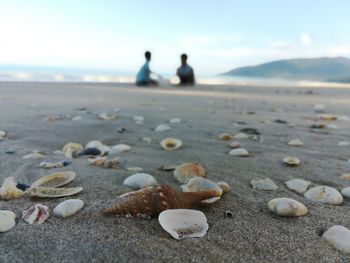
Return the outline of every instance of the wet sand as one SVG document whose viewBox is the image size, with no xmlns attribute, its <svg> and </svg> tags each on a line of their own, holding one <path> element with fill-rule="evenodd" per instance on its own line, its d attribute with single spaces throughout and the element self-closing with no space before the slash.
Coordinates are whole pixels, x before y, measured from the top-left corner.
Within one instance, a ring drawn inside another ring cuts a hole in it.
<svg viewBox="0 0 350 263">
<path fill-rule="evenodd" d="M 56 205 L 69 197 L 53 199 L 32 199 L 28 197 L 7 201 L 0 201 L 1 209 L 16 212 L 16 225 L 12 230 L 0 234 L 0 262 L 272 262 L 347 262 L 350 257 L 334 248 L 320 234 L 337 223 L 350 229 L 350 203 L 348 199 L 340 206 L 317 204 L 305 200 L 303 196 L 286 188 L 285 181 L 294 178 L 300 178 L 339 189 L 350 184 L 339 176 L 350 172 L 349 147 L 339 147 L 337 142 L 350 140 L 350 121 L 333 121 L 339 129 L 322 129 L 318 133 L 310 132 L 310 125 L 315 122 L 303 118 L 316 115 L 313 104 L 324 104 L 326 113 L 341 115 L 350 115 L 350 98 L 348 89 L 217 86 L 197 86 L 193 88 L 160 87 L 154 89 L 140 88 L 124 84 L 0 83 L 0 130 L 8 131 L 8 136 L 0 142 L 0 180 L 12 175 L 28 185 L 41 176 L 64 170 L 77 172 L 77 177 L 69 186 L 84 186 L 84 191 L 74 197 L 85 201 L 85 207 L 74 216 L 63 219 L 52 216 L 42 225 L 29 225 L 21 219 L 22 212 L 35 203 L 47 205 L 52 210 Z M 158 169 L 165 164 L 180 164 L 186 162 L 198 162 L 204 165 L 209 179 L 216 181 L 227 181 L 232 190 L 211 206 L 197 208 L 206 214 L 210 229 L 204 238 L 176 240 L 161 228 L 157 220 L 117 218 L 103 216 L 100 210 L 114 204 L 118 195 L 129 191 L 121 182 L 132 173 L 124 169 L 106 169 L 89 165 L 86 157 L 74 159 L 68 167 L 46 170 L 39 167 L 40 161 L 21 158 L 33 150 L 39 150 L 48 154 L 46 160 L 63 160 L 62 156 L 53 154 L 55 150 L 60 150 L 67 142 L 76 142 L 84 145 L 90 140 L 100 140 L 109 146 L 124 142 L 132 147 L 130 151 L 120 155 L 123 165 L 127 167 L 137 166 L 155 177 L 159 183 L 167 184 L 179 190 L 180 185 L 171 173 Z M 224 132 L 234 134 L 246 127 L 258 129 L 265 141 L 259 142 L 248 139 L 238 141 L 252 154 L 247 158 L 238 158 L 227 155 L 230 150 L 228 143 L 218 140 L 218 135 Z M 310 211 L 307 215 L 299 218 L 285 218 L 272 214 L 267 208 L 267 201 L 278 197 L 289 197 L 304 203 Z M 252 189 L 249 182 L 253 179 L 270 177 L 279 187 L 277 191 L 264 191 Z M 182 139 L 184 146 L 177 151 L 165 152 L 158 143 L 167 136 Z M 113 112 L 116 107 L 120 109 L 117 120 L 104 121 L 97 118 L 98 113 Z M 281 160 L 288 155 L 296 156 L 303 162 L 297 167 L 286 167 Z M 302 147 L 292 147 L 287 145 L 288 140 L 299 138 L 306 144 Z M 60 115 L 64 119 L 49 123 L 42 120 L 49 115 Z M 167 124 L 173 129 L 163 132 L 152 131 L 159 124 Z M 133 118 L 136 114 L 146 118 L 143 125 L 135 124 Z M 170 118 L 181 118 L 182 122 L 178 124 L 168 124 Z M 277 119 L 282 119 L 293 125 L 273 123 Z M 232 211 L 233 218 L 224 218 L 225 211 Z M 143 142 L 141 137 L 152 137 L 152 143 Z M 81 116 L 82 120 L 72 121 L 73 116 Z M 117 133 L 122 128 L 127 130 L 123 133 Z M 12 150 L 15 154 L 5 154 Z"/>
</svg>

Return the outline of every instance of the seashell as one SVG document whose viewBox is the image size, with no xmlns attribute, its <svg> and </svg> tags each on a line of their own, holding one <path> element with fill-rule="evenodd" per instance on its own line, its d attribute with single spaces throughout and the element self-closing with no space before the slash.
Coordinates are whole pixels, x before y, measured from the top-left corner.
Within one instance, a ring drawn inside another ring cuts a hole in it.
<svg viewBox="0 0 350 263">
<path fill-rule="evenodd" d="M 55 150 L 54 153 L 56 155 L 64 155 L 63 151 L 59 150 Z"/>
<path fill-rule="evenodd" d="M 159 132 L 161 132 L 166 131 L 172 129 L 168 126 L 163 124 L 161 124 L 157 126 L 154 131 Z"/>
<path fill-rule="evenodd" d="M 5 138 L 6 134 L 6 132 L 1 130 L 0 131 L 0 141 Z"/>
<path fill-rule="evenodd" d="M 303 146 L 304 144 L 301 140 L 297 139 L 295 139 L 290 141 L 289 140 L 288 145 L 293 146 Z"/>
<path fill-rule="evenodd" d="M 237 148 L 239 148 L 241 146 L 239 142 L 234 141 L 230 143 L 229 146 L 234 149 Z"/>
<path fill-rule="evenodd" d="M 234 138 L 229 134 L 225 133 L 221 133 L 218 138 L 220 139 L 218 140 L 223 140 L 226 141 L 231 140 Z"/>
<path fill-rule="evenodd" d="M 258 135 L 254 135 L 252 139 L 255 141 L 257 141 L 261 143 L 265 140 L 264 139 L 262 136 Z"/>
<path fill-rule="evenodd" d="M 30 224 L 40 224 L 44 223 L 49 216 L 49 208 L 46 206 L 41 204 L 37 204 L 31 207 L 27 210 L 23 212 L 22 219 L 26 222 Z"/>
<path fill-rule="evenodd" d="M 326 204 L 337 205 L 341 204 L 343 201 L 343 197 L 339 192 L 339 191 L 334 188 L 326 186 L 317 186 L 310 189 L 306 192 L 304 193 L 304 197 L 308 200 Z"/>
<path fill-rule="evenodd" d="M 57 116 L 47 116 L 43 118 L 43 121 L 46 122 L 53 122 L 57 121 L 61 119 L 63 119 L 63 117 Z"/>
<path fill-rule="evenodd" d="M 152 138 L 148 137 L 143 137 L 142 140 L 143 141 L 147 143 L 151 143 L 152 142 Z"/>
<path fill-rule="evenodd" d="M 78 199 L 69 199 L 62 202 L 55 207 L 53 211 L 54 215 L 60 217 L 64 217 L 62 218 L 68 217 L 76 213 L 83 208 L 84 204 L 84 203 L 82 200 Z"/>
<path fill-rule="evenodd" d="M 194 177 L 190 179 L 186 185 L 181 186 L 183 192 L 198 192 L 211 190 L 220 193 L 220 195 L 209 199 L 202 200 L 203 203 L 213 203 L 219 200 L 223 191 L 216 183 L 202 177 Z"/>
<path fill-rule="evenodd" d="M 341 192 L 342 195 L 347 198 L 350 198 L 350 187 L 346 187 L 342 189 Z"/>
<path fill-rule="evenodd" d="M 0 232 L 5 232 L 11 230 L 15 225 L 15 220 L 16 216 L 12 211 L 4 210 L 0 210 Z"/>
<path fill-rule="evenodd" d="M 119 158 L 115 158 L 113 159 L 108 159 L 103 162 L 104 169 L 105 168 L 109 168 L 114 169 L 119 167 L 120 163 L 119 161 L 121 160 Z"/>
<path fill-rule="evenodd" d="M 177 209 L 181 208 L 186 209 L 192 208 L 193 206 L 198 205 L 201 201 L 213 197 L 221 196 L 221 193 L 213 190 L 198 192 L 178 192 L 166 185 L 158 185 L 156 186 L 150 186 L 137 191 L 130 192 L 122 195 L 119 198 L 119 202 L 112 207 L 104 210 L 104 214 L 129 215 L 146 215 L 154 217 L 163 211 L 169 209 Z"/>
<path fill-rule="evenodd" d="M 102 113 L 98 115 L 98 119 L 99 118 L 103 120 L 115 120 L 117 117 L 118 116 L 114 113 L 110 114 L 104 113 Z"/>
<path fill-rule="evenodd" d="M 283 162 L 291 166 L 296 166 L 300 164 L 300 160 L 298 158 L 294 157 L 285 157 L 283 160 Z"/>
<path fill-rule="evenodd" d="M 95 148 L 101 151 L 101 155 L 104 155 L 108 153 L 110 149 L 110 147 L 106 145 L 105 145 L 100 141 L 94 140 L 89 142 L 85 145 L 85 149 L 90 148 Z"/>
<path fill-rule="evenodd" d="M 97 166 L 101 166 L 103 165 L 105 161 L 107 161 L 108 158 L 106 157 L 97 157 L 95 158 L 89 158 L 88 161 L 90 164 Z"/>
<path fill-rule="evenodd" d="M 187 183 L 188 182 L 190 178 L 198 176 L 203 177 L 205 177 L 205 171 L 204 167 L 200 164 L 196 163 L 185 163 L 175 168 L 174 172 L 174 176 L 179 182 L 183 183 Z"/>
<path fill-rule="evenodd" d="M 71 171 L 65 171 L 63 172 L 58 172 L 50 174 L 51 175 L 44 176 L 40 178 L 31 184 L 31 188 L 40 187 L 59 187 L 67 184 L 72 181 L 76 177 L 76 173 Z"/>
<path fill-rule="evenodd" d="M 232 138 L 237 139 L 246 139 L 250 137 L 245 133 L 239 133 L 237 134 Z"/>
<path fill-rule="evenodd" d="M 39 164 L 40 168 L 48 169 L 53 168 L 58 168 L 66 166 L 64 165 L 65 163 L 61 161 L 57 162 L 49 162 L 46 161 L 42 162 Z"/>
<path fill-rule="evenodd" d="M 286 182 L 286 185 L 288 189 L 293 190 L 299 193 L 305 193 L 308 187 L 311 183 L 311 182 L 301 179 L 291 179 Z"/>
<path fill-rule="evenodd" d="M 87 155 L 92 156 L 97 156 L 102 154 L 102 153 L 99 149 L 95 148 L 86 148 L 84 149 L 78 153 L 79 156 L 83 156 Z"/>
<path fill-rule="evenodd" d="M 233 213 L 230 211 L 225 211 L 224 216 L 225 214 L 225 217 L 229 218 L 233 218 Z"/>
<path fill-rule="evenodd" d="M 264 190 L 274 191 L 278 189 L 277 185 L 269 178 L 264 178 L 266 179 L 255 179 L 250 182 L 251 186 L 255 189 Z"/>
<path fill-rule="evenodd" d="M 182 145 L 182 141 L 178 139 L 174 138 L 167 138 L 163 140 L 162 140 L 160 144 L 163 148 L 164 149 L 170 151 L 175 150 L 181 147 Z"/>
<path fill-rule="evenodd" d="M 142 123 L 144 121 L 144 117 L 142 116 L 134 116 L 133 118 L 135 122 Z"/>
<path fill-rule="evenodd" d="M 143 168 L 141 167 L 128 167 L 126 168 L 129 172 L 133 172 L 137 173 L 143 171 Z"/>
<path fill-rule="evenodd" d="M 82 191 L 83 189 L 82 187 L 68 188 L 60 188 L 42 187 L 38 187 L 32 188 L 32 187 L 26 190 L 26 192 L 28 192 L 31 197 L 51 198 L 61 197 L 74 195 Z"/>
<path fill-rule="evenodd" d="M 350 230 L 340 225 L 335 225 L 333 226 L 323 233 L 322 237 L 323 237 L 331 244 L 338 249 L 344 252 L 349 253 L 350 253 Z"/>
<path fill-rule="evenodd" d="M 45 157 L 47 155 L 43 153 L 38 151 L 33 151 L 33 152 L 28 154 L 22 157 L 25 159 L 41 159 Z"/>
<path fill-rule="evenodd" d="M 277 198 L 268 202 L 268 207 L 270 210 L 278 215 L 282 216 L 291 217 L 303 216 L 303 215 L 307 214 L 308 210 L 303 204 L 293 199 L 287 198 Z"/>
<path fill-rule="evenodd" d="M 338 146 L 349 146 L 350 144 L 350 142 L 348 141 L 340 141 L 338 144 Z"/>
<path fill-rule="evenodd" d="M 217 182 L 217 185 L 223 190 L 223 194 L 224 193 L 230 192 L 230 187 L 228 183 L 221 181 L 219 182 Z"/>
<path fill-rule="evenodd" d="M 83 146 L 77 143 L 66 143 L 68 144 L 64 145 L 63 150 L 62 150 L 65 155 L 66 158 L 75 158 L 79 155 L 77 154 L 83 150 Z"/>
<path fill-rule="evenodd" d="M 72 119 L 73 121 L 77 121 L 82 120 L 82 116 L 76 116 L 72 117 Z"/>
<path fill-rule="evenodd" d="M 338 129 L 338 126 L 333 124 L 327 124 L 326 127 L 330 129 Z"/>
<path fill-rule="evenodd" d="M 337 116 L 330 114 L 322 114 L 318 116 L 318 118 L 323 120 L 330 121 L 337 120 Z"/>
<path fill-rule="evenodd" d="M 316 104 L 312 107 L 317 110 L 321 110 L 325 108 L 326 107 L 322 104 Z"/>
<path fill-rule="evenodd" d="M 17 187 L 17 182 L 16 182 L 14 177 L 7 177 L 4 181 L 0 189 L 0 195 L 2 199 L 8 200 L 15 199 L 21 197 L 24 193 L 25 192 L 18 188 Z"/>
<path fill-rule="evenodd" d="M 129 151 L 132 148 L 128 145 L 124 144 L 117 144 L 119 145 L 112 146 L 110 150 L 109 149 L 109 154 L 118 154 L 120 153 Z"/>
<path fill-rule="evenodd" d="M 349 174 L 345 174 L 341 175 L 341 179 L 350 180 L 350 174 L 348 173 Z"/>
<path fill-rule="evenodd" d="M 234 149 L 229 152 L 229 155 L 234 156 L 241 157 L 245 157 L 249 156 L 249 152 L 246 149 L 242 148 L 236 148 L 238 149 Z"/>
<path fill-rule="evenodd" d="M 123 185 L 136 190 L 137 189 L 146 188 L 144 187 L 156 185 L 157 183 L 156 179 L 152 176 L 148 174 L 142 173 L 137 173 L 128 177 L 123 181 Z"/>
<path fill-rule="evenodd" d="M 158 220 L 163 229 L 176 239 L 180 240 L 181 239 L 191 237 L 202 237 L 206 234 L 209 227 L 207 221 L 206 217 L 203 212 L 195 210 L 189 209 L 171 209 L 163 211 L 159 215 Z"/>
<path fill-rule="evenodd" d="M 321 123 L 322 124 L 314 124 L 309 127 L 312 129 L 322 129 L 326 128 L 326 125 Z"/>
<path fill-rule="evenodd" d="M 338 119 L 340 121 L 349 121 L 349 117 L 347 116 L 339 116 Z"/>
<path fill-rule="evenodd" d="M 181 123 L 181 119 L 179 118 L 173 118 L 169 120 L 169 123 L 176 124 Z"/>
</svg>

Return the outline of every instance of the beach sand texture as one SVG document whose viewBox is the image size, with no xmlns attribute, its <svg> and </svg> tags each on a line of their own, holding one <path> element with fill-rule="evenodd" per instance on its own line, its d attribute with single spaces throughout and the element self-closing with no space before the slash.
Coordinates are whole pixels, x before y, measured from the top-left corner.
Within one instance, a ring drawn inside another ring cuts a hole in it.
<svg viewBox="0 0 350 263">
<path fill-rule="evenodd" d="M 139 88 L 125 84 L 0 83 L 0 130 L 5 130 L 8 134 L 0 143 L 0 181 L 11 175 L 28 184 L 43 176 L 56 171 L 74 171 L 78 175 L 69 186 L 82 186 L 85 190 L 74 197 L 84 200 L 85 207 L 76 214 L 64 219 L 53 216 L 52 211 L 57 204 L 72 197 L 43 199 L 24 197 L 8 201 L 0 200 L 0 209 L 13 211 L 17 215 L 16 224 L 12 230 L 0 234 L 0 262 L 345 262 L 350 260 L 350 256 L 336 249 L 320 235 L 330 227 L 338 224 L 350 228 L 349 199 L 339 206 L 312 203 L 286 187 L 285 180 L 300 178 L 310 181 L 315 185 L 327 185 L 340 189 L 350 184 L 339 176 L 350 171 L 350 146 L 338 146 L 338 142 L 350 140 L 350 122 L 342 121 L 323 122 L 337 125 L 338 129 L 327 128 L 310 132 L 310 126 L 316 122 L 304 118 L 316 115 L 313 104 L 325 104 L 325 112 L 337 115 L 350 115 L 350 97 L 347 89 L 219 86 L 197 86 L 193 88 L 160 87 L 155 89 Z M 190 162 L 199 162 L 206 168 L 208 178 L 216 182 L 225 181 L 231 186 L 231 192 L 224 194 L 219 201 L 209 206 L 197 207 L 207 216 L 209 227 L 207 235 L 202 238 L 176 240 L 163 230 L 156 219 L 149 220 L 140 218 L 106 217 L 100 211 L 116 203 L 117 196 L 130 190 L 121 184 L 132 173 L 123 168 L 107 169 L 90 165 L 86 157 L 75 158 L 68 167 L 46 170 L 39 167 L 41 161 L 21 158 L 35 149 L 47 153 L 45 160 L 57 161 L 65 158 L 53 153 L 69 142 L 76 142 L 83 145 L 92 140 L 99 140 L 108 145 L 123 143 L 130 146 L 131 150 L 120 155 L 124 167 L 142 167 L 144 172 L 153 175 L 159 183 L 169 185 L 178 190 L 180 186 L 171 172 L 159 170 L 162 165 Z M 264 142 L 247 139 L 236 140 L 251 153 L 249 157 L 241 158 L 228 155 L 230 142 L 217 140 L 220 133 L 236 134 L 241 129 L 247 127 L 259 129 Z M 279 197 L 289 197 L 301 202 L 308 208 L 309 213 L 302 217 L 286 218 L 275 215 L 268 210 L 266 202 Z M 21 219 L 22 212 L 38 202 L 49 206 L 51 214 L 48 220 L 40 225 L 29 225 Z M 268 178 L 273 180 L 278 187 L 277 191 L 265 191 L 254 189 L 250 186 L 250 180 Z M 166 151 L 161 148 L 159 142 L 168 136 L 183 140 L 183 147 L 175 151 Z M 107 121 L 96 118 L 101 112 L 113 112 L 116 107 L 120 109 L 117 120 Z M 295 156 L 301 160 L 301 165 L 294 167 L 283 165 L 282 159 L 287 156 Z M 293 147 L 286 144 L 293 139 L 301 139 L 305 145 L 301 147 Z M 160 124 L 167 124 L 172 129 L 162 132 L 155 132 L 154 128 Z M 44 118 L 51 115 L 57 115 L 65 118 L 52 122 L 44 122 Z M 135 124 L 133 116 L 144 116 L 144 124 Z M 272 122 L 277 119 L 285 120 L 294 126 Z M 181 118 L 181 123 L 168 123 L 171 118 Z M 143 142 L 142 137 L 152 137 L 152 143 Z M 232 211 L 233 218 L 224 217 L 225 211 Z M 82 116 L 81 120 L 71 120 L 76 116 Z M 127 130 L 122 133 L 117 132 L 122 128 Z M 14 155 L 5 153 L 14 150 Z"/>
</svg>

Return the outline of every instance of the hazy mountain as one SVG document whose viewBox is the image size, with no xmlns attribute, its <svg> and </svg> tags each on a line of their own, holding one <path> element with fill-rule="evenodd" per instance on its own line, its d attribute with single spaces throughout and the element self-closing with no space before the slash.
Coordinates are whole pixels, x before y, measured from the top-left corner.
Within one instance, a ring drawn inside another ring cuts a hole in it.
<svg viewBox="0 0 350 263">
<path fill-rule="evenodd" d="M 323 58 L 307 59 L 298 59 L 280 60 L 249 67 L 241 67 L 222 74 L 228 76 L 242 76 L 247 77 L 268 78 L 291 79 L 326 81 L 331 81 L 350 82 L 350 59 L 343 57 L 330 58 L 324 57 Z"/>
</svg>

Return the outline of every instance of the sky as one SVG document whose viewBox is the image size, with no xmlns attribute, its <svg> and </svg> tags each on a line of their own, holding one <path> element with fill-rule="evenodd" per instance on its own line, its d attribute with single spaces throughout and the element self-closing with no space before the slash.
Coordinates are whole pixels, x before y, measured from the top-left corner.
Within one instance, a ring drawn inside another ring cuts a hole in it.
<svg viewBox="0 0 350 263">
<path fill-rule="evenodd" d="M 134 0 L 18 0 L 0 0 L 0 64 L 11 64 L 104 69 L 135 72 L 144 62 L 143 54 L 147 49 L 152 52 L 151 68 L 158 73 L 174 73 L 180 62 L 179 56 L 185 52 L 189 57 L 189 63 L 199 75 L 215 75 L 242 66 L 253 65 L 278 59 L 330 56 L 350 56 L 350 36 L 349 32 L 350 22 L 350 0 L 327 1 L 323 0 L 312 1 L 300 0 L 287 1 L 275 0 L 179 0 L 175 1 L 157 0 L 152 1 Z"/>
</svg>

